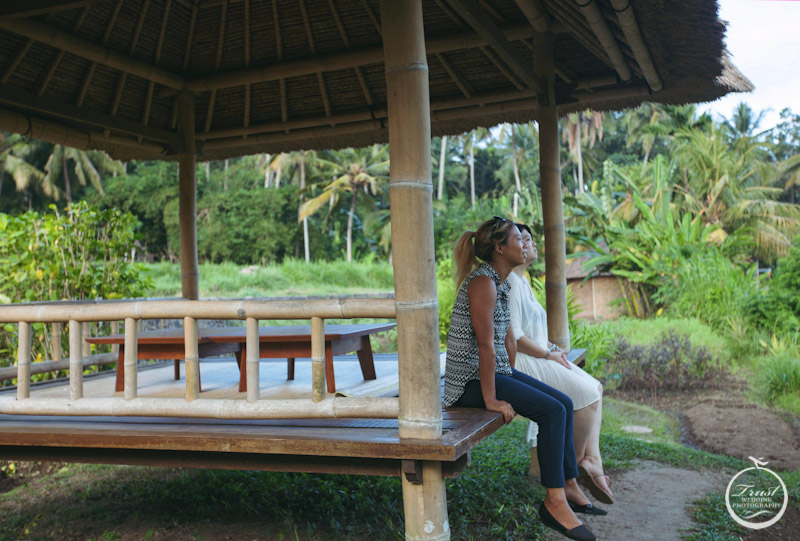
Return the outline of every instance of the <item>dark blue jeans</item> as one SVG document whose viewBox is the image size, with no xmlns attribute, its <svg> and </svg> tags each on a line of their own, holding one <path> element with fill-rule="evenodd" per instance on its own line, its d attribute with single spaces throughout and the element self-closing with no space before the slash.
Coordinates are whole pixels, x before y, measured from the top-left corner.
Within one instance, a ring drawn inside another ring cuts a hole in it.
<svg viewBox="0 0 800 541">
<path fill-rule="evenodd" d="M 508 402 L 518 414 L 536 422 L 539 426 L 538 443 L 537 449 L 541 473 L 542 486 L 549 488 L 561 488 L 565 486 L 565 479 L 575 478 L 578 474 L 573 439 L 573 404 L 567 395 L 521 372 L 513 370 L 512 375 L 495 374 L 495 386 L 497 399 Z M 479 380 L 472 380 L 466 384 L 463 394 L 453 406 L 458 407 L 485 407 Z"/>
</svg>

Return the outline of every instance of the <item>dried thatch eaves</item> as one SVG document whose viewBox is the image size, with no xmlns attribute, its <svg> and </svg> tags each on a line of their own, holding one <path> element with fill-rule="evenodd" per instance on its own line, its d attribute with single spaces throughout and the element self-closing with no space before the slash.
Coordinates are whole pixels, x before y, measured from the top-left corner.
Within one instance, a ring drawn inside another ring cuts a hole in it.
<svg viewBox="0 0 800 541">
<path fill-rule="evenodd" d="M 5 2 L 0 8 L 0 129 L 81 148 L 102 148 L 118 159 L 174 159 L 185 145 L 176 128 L 177 94 L 187 92 L 193 97 L 198 158 L 215 159 L 252 153 L 354 146 L 387 141 L 387 101 L 378 0 L 39 0 L 28 2 Z M 556 92 L 560 114 L 587 108 L 599 110 L 622 109 L 648 100 L 672 104 L 713 100 L 732 91 L 750 91 L 753 85 L 732 65 L 724 46 L 724 24 L 718 19 L 716 1 L 674 2 L 653 0 L 423 0 L 433 135 L 451 134 L 508 121 L 520 122 L 536 119 L 543 88 L 533 70 L 533 32 L 555 33 Z"/>
</svg>

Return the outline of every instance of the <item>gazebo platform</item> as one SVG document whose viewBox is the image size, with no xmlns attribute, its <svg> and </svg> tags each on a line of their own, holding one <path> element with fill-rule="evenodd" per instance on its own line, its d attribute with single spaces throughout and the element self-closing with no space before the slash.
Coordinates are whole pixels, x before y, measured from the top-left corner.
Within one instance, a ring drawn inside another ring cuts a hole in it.
<svg viewBox="0 0 800 541">
<path fill-rule="evenodd" d="M 163 417 L 92 417 L 0 415 L 0 460 L 47 460 L 123 464 L 400 476 L 403 472 L 412 483 L 421 481 L 422 461 L 441 461 L 444 476 L 454 477 L 468 464 L 470 448 L 502 426 L 502 416 L 485 410 L 452 409 L 443 411 L 443 434 L 440 440 L 400 439 L 397 419 L 348 419 L 230 420 Z M 397 355 L 375 355 L 376 381 L 364 381 L 356 356 L 344 356 L 336 360 L 338 394 L 345 396 L 397 396 Z M 294 381 L 286 380 L 286 362 L 262 362 L 260 377 L 262 398 L 308 398 L 311 394 L 311 363 L 298 359 Z M 238 392 L 238 371 L 232 357 L 201 361 L 202 392 L 199 399 L 242 399 L 246 394 Z M 180 398 L 185 391 L 184 380 L 174 380 L 172 362 L 140 369 L 138 390 L 141 397 Z M 122 396 L 114 391 L 114 373 L 108 373 L 85 377 L 84 396 L 96 398 Z M 31 398 L 69 398 L 69 382 L 59 380 L 31 386 Z M 0 396 L 15 392 L 13 387 L 0 391 Z"/>
</svg>

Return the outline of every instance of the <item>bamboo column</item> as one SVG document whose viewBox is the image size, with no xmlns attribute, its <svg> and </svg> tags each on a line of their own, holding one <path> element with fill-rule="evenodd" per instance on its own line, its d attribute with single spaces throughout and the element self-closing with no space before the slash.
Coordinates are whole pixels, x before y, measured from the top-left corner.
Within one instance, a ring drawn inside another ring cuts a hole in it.
<svg viewBox="0 0 800 541">
<path fill-rule="evenodd" d="M 17 400 L 21 400 L 29 398 L 30 390 L 31 361 L 31 323 L 21 321 L 18 325 L 18 341 L 17 372 Z"/>
<path fill-rule="evenodd" d="M 197 247 L 196 220 L 196 185 L 195 170 L 196 156 L 194 102 L 192 95 L 186 92 L 182 92 L 177 96 L 179 128 L 184 144 L 184 150 L 179 156 L 179 210 L 180 232 L 180 252 L 182 279 L 182 294 L 184 298 L 195 300 L 199 299 L 199 277 Z"/>
<path fill-rule="evenodd" d="M 137 320 L 130 318 L 125 318 L 125 326 L 124 375 L 124 396 L 126 400 L 136 398 L 138 391 L 138 375 L 137 371 L 138 349 L 138 329 Z"/>
<path fill-rule="evenodd" d="M 259 384 L 260 378 L 260 368 L 259 357 L 260 359 L 259 328 L 258 319 L 254 318 L 247 318 L 246 323 L 246 349 L 247 355 L 246 359 L 247 389 L 247 401 L 251 403 L 259 400 L 260 394 Z"/>
<path fill-rule="evenodd" d="M 115 320 L 111 322 L 111 333 L 114 334 L 118 334 L 119 332 L 119 321 Z M 119 344 L 115 344 L 111 346 L 111 353 L 118 354 L 119 350 Z"/>
<path fill-rule="evenodd" d="M 437 439 L 442 435 L 437 297 L 433 238 L 432 185 L 430 154 L 430 105 L 421 0 L 381 0 L 381 16 L 388 106 L 390 153 L 390 187 L 396 307 L 398 328 L 399 382 L 400 405 L 399 432 L 401 438 Z M 406 539 L 450 539 L 445 491 L 440 462 L 424 462 L 422 484 L 414 484 L 402 476 Z"/>
<path fill-rule="evenodd" d="M 312 398 L 313 402 L 319 402 L 326 398 L 325 377 L 325 324 L 323 319 L 318 317 L 311 317 L 311 343 L 312 365 Z"/>
<path fill-rule="evenodd" d="M 566 350 L 570 350 L 570 341 L 567 315 L 565 233 L 564 227 L 559 159 L 558 124 L 558 114 L 554 88 L 553 33 L 538 33 L 534 34 L 534 64 L 535 72 L 546 81 L 547 95 L 540 98 L 539 130 L 540 148 L 540 171 L 544 232 L 545 239 L 546 307 L 548 323 L 548 332 L 550 340 Z"/>
<path fill-rule="evenodd" d="M 198 326 L 196 318 L 184 317 L 185 364 L 186 382 L 186 400 L 191 402 L 199 397 L 200 388 L 199 373 L 199 363 Z M 248 355 L 251 353 L 248 347 Z"/>
<path fill-rule="evenodd" d="M 69 368 L 70 390 L 70 401 L 74 401 L 83 397 L 83 382 L 82 373 L 83 369 L 82 348 L 82 339 L 81 324 L 79 321 L 69 320 L 69 349 L 70 359 Z"/>
<path fill-rule="evenodd" d="M 91 344 L 86 341 L 86 338 L 91 336 L 91 322 L 81 322 L 82 346 L 82 358 L 88 357 L 91 353 Z"/>
<path fill-rule="evenodd" d="M 55 361 L 59 361 L 62 359 L 61 336 L 61 322 L 55 322 L 51 324 L 51 360 Z"/>
</svg>

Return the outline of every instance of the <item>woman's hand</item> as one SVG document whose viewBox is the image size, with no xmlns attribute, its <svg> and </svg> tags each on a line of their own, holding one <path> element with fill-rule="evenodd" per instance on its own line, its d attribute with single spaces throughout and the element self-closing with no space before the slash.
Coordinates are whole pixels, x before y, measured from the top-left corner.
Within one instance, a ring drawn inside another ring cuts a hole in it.
<svg viewBox="0 0 800 541">
<path fill-rule="evenodd" d="M 498 399 L 494 399 L 484 403 L 487 410 L 492 411 L 499 412 L 503 414 L 505 423 L 509 423 L 514 418 L 516 414 L 512 406 L 507 402 Z"/>
<path fill-rule="evenodd" d="M 559 349 L 548 353 L 546 358 L 560 364 L 566 368 L 572 371 L 572 366 L 570 362 L 566 359 L 566 354 L 563 350 Z"/>
</svg>

